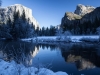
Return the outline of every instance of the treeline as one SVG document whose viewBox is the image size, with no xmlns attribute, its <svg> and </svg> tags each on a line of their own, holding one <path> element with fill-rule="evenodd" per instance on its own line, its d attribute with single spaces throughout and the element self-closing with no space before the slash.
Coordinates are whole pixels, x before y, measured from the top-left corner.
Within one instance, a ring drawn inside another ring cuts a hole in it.
<svg viewBox="0 0 100 75">
<path fill-rule="evenodd" d="M 55 26 L 50 26 L 50 28 L 46 27 L 48 28 L 44 27 L 43 27 L 39 29 L 39 27 L 37 27 L 37 29 L 35 31 L 36 36 L 55 36 L 57 28 L 56 30 Z"/>
<path fill-rule="evenodd" d="M 64 30 L 63 31 L 69 30 L 73 35 L 96 35 L 97 33 L 96 29 L 100 26 L 100 19 L 96 17 L 94 21 L 93 22 L 89 21 L 86 21 L 82 23 L 81 24 L 80 20 L 76 20 L 72 23 L 74 24 L 67 25 L 69 24 L 65 24 L 60 27 Z"/>
<path fill-rule="evenodd" d="M 80 20 L 76 20 L 71 23 L 73 24 L 66 24 L 66 23 L 62 25 L 59 26 L 59 30 L 57 27 L 53 26 L 51 26 L 50 28 L 46 27 L 48 28 L 42 27 L 41 29 L 37 28 L 35 31 L 35 32 L 37 35 L 38 36 L 54 36 L 60 34 L 58 35 L 63 34 L 67 31 L 68 31 L 73 35 L 97 35 L 98 33 L 97 32 L 97 28 L 100 27 L 100 19 L 96 17 L 94 21 L 93 22 L 89 20 L 90 21 L 86 21 L 82 23 L 81 24 Z"/>
<path fill-rule="evenodd" d="M 12 21 L 9 17 L 6 23 L 2 22 L 1 20 L 0 23 L 0 38 L 13 39 L 17 39 L 24 38 L 33 37 L 34 36 L 34 32 L 35 28 L 33 24 L 34 23 L 30 23 L 30 19 L 26 19 L 25 13 L 24 10 L 21 16 L 19 12 L 18 10 L 18 12 L 14 12 L 13 19 Z"/>
<path fill-rule="evenodd" d="M 46 27 L 48 28 L 43 27 L 41 28 L 37 27 L 37 29 L 33 24 L 32 22 L 31 24 L 29 17 L 27 20 L 26 18 L 24 10 L 21 16 L 19 12 L 18 10 L 18 12 L 14 12 L 13 19 L 12 21 L 9 17 L 6 23 L 0 20 L 0 38 L 12 39 L 16 39 L 27 38 L 38 36 L 53 36 L 58 35 L 62 36 L 62 34 L 65 35 L 66 31 L 72 34 L 73 35 L 96 35 L 97 33 L 97 28 L 100 27 L 100 19 L 97 18 L 97 16 L 93 22 L 89 21 L 88 21 L 81 23 L 80 20 L 75 20 L 72 24 L 68 25 L 69 24 L 60 25 L 59 27 L 55 26 L 50 26 L 50 28 Z"/>
</svg>

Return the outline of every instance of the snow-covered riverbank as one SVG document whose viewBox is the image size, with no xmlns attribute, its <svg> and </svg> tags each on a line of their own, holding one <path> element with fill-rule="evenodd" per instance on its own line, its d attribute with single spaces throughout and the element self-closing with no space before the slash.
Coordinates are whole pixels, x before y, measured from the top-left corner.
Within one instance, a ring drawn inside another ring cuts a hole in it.
<svg viewBox="0 0 100 75">
<path fill-rule="evenodd" d="M 47 41 L 48 43 L 49 41 L 52 42 L 63 41 L 63 38 L 65 42 L 66 41 L 63 36 L 60 40 L 56 39 L 59 37 L 57 36 L 40 36 L 42 37 L 37 37 L 25 39 L 22 39 L 22 41 L 32 41 L 45 42 Z M 94 40 L 99 38 L 99 36 L 97 35 L 94 36 L 94 35 L 90 36 L 70 36 L 71 43 L 72 42 L 81 42 L 83 41 L 79 41 L 84 38 L 85 39 L 87 39 Z"/>
<path fill-rule="evenodd" d="M 24 65 L 15 63 L 14 61 L 9 62 L 3 61 L 5 60 L 0 59 L 0 75 L 69 75 L 67 73 L 59 71 L 60 72 L 54 72 L 48 69 L 44 68 L 39 68 L 39 69 L 34 67 L 30 67 L 26 68 Z"/>
</svg>

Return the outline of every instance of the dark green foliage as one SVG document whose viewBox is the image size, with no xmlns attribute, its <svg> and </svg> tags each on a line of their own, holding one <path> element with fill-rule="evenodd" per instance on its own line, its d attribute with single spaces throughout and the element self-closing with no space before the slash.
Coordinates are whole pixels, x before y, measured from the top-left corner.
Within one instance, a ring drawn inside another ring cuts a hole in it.
<svg viewBox="0 0 100 75">
<path fill-rule="evenodd" d="M 100 19 L 96 17 L 95 18 L 95 19 L 92 23 L 89 19 L 89 21 L 86 21 L 82 23 L 80 23 L 80 20 L 76 20 L 72 23 L 74 24 L 68 24 L 70 25 L 66 24 L 66 23 L 61 26 L 64 32 L 67 30 L 68 30 L 74 35 L 92 35 L 90 34 L 94 35 L 98 34 L 96 32 L 97 27 L 99 27 L 100 25 Z"/>
<path fill-rule="evenodd" d="M 56 28 L 53 26 L 51 26 L 50 29 L 50 36 L 54 36 L 56 33 Z"/>
<path fill-rule="evenodd" d="M 37 27 L 35 31 L 36 35 L 39 35 L 39 27 Z"/>
<path fill-rule="evenodd" d="M 55 36 L 56 32 L 56 28 L 53 26 L 52 25 L 49 29 L 48 26 L 45 30 L 45 36 Z"/>
<path fill-rule="evenodd" d="M 1 34 L 0 38 L 13 39 L 27 38 L 32 37 L 34 36 L 34 32 L 35 28 L 32 23 L 29 23 L 29 21 L 31 20 L 27 19 L 26 18 L 24 10 L 22 15 L 21 16 L 18 10 L 18 12 L 14 12 L 14 16 L 13 14 L 14 18 L 13 16 L 13 21 L 9 20 L 11 19 L 9 18 L 6 24 L 2 23 L 0 23 L 0 33 L 1 31 L 0 35 Z"/>
<path fill-rule="evenodd" d="M 40 29 L 39 28 L 38 26 L 37 29 L 35 31 L 36 36 L 55 36 L 56 32 L 56 30 L 55 26 L 51 26 L 50 28 L 46 27 L 47 28 L 43 27 Z"/>
</svg>

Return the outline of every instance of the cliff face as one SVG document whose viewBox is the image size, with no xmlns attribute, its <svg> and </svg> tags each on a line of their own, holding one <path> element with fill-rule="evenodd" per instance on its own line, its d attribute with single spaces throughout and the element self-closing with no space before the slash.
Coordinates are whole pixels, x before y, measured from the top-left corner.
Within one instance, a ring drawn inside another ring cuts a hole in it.
<svg viewBox="0 0 100 75">
<path fill-rule="evenodd" d="M 64 31 L 69 30 L 74 36 L 74 34 L 77 35 L 85 35 L 83 34 L 88 35 L 92 35 L 90 34 L 95 35 L 97 35 L 97 30 L 96 32 L 97 29 L 100 25 L 100 7 L 94 8 L 96 7 L 91 6 L 87 6 L 80 4 L 79 3 L 76 7 L 76 9 L 74 13 L 72 12 L 66 12 L 64 16 L 61 21 L 61 27 L 63 30 Z"/>
<path fill-rule="evenodd" d="M 76 9 L 74 13 L 78 15 L 83 15 L 87 14 L 91 12 L 96 8 L 92 6 L 87 6 L 80 4 L 79 3 L 76 7 Z"/>
<path fill-rule="evenodd" d="M 20 4 L 14 4 L 16 5 L 12 5 L 5 8 L 0 8 L 0 20 L 5 23 L 6 23 L 9 18 L 12 20 L 13 20 L 14 11 L 15 13 L 19 11 L 20 15 L 22 15 L 23 11 L 25 12 L 25 16 L 27 20 L 29 17 L 30 21 L 28 22 L 33 23 L 34 26 L 35 24 L 35 27 L 39 27 L 39 25 L 35 18 L 32 16 L 32 10 L 31 9 L 24 6 Z"/>
<path fill-rule="evenodd" d="M 76 7 L 76 8 L 74 12 L 75 13 L 70 12 L 66 12 L 63 18 L 62 17 L 61 25 L 68 24 L 66 25 L 73 24 L 73 22 L 77 20 L 81 20 L 83 23 L 83 21 L 87 21 L 87 19 L 90 20 L 92 16 L 92 19 L 94 18 L 95 20 L 96 13 L 100 14 L 97 12 L 100 12 L 100 11 L 95 11 L 99 8 L 94 9 L 96 8 L 92 6 L 87 6 L 80 4 L 79 3 Z M 92 20 L 91 20 L 91 21 L 92 21 Z"/>
<path fill-rule="evenodd" d="M 93 11 L 89 13 L 84 15 L 80 21 L 81 21 L 82 24 L 84 21 L 89 21 L 94 22 L 97 17 L 98 21 L 100 18 L 100 7 L 97 7 L 97 8 L 93 10 Z"/>
<path fill-rule="evenodd" d="M 16 39 L 27 38 L 33 37 L 35 33 L 35 30 L 38 26 L 39 28 L 39 25 L 35 18 L 32 16 L 32 10 L 31 9 L 24 6 L 20 4 L 14 4 L 16 5 L 12 5 L 5 8 L 0 8 L 0 38 L 10 39 L 11 40 L 15 39 L 16 41 Z"/>
<path fill-rule="evenodd" d="M 80 19 L 83 18 L 79 15 L 75 14 L 71 12 L 66 12 L 63 18 L 62 19 L 61 25 L 68 24 L 66 25 L 73 24 L 73 23 L 76 19 Z"/>
</svg>

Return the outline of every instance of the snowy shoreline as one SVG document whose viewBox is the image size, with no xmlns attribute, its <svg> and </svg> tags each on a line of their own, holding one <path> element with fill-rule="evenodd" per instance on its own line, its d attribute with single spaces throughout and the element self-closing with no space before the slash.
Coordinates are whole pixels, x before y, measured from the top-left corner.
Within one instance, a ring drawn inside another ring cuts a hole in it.
<svg viewBox="0 0 100 75">
<path fill-rule="evenodd" d="M 65 72 L 60 72 L 62 71 L 54 72 L 51 70 L 44 68 L 38 68 L 40 69 L 33 67 L 27 67 L 27 68 L 22 64 L 17 64 L 17 63 L 13 61 L 9 62 L 3 61 L 5 60 L 0 59 L 0 75 L 69 75 Z"/>
<path fill-rule="evenodd" d="M 26 67 L 22 64 L 18 64 L 14 61 L 12 60 L 11 62 L 7 62 L 1 59 L 0 60 L 0 75 L 69 75 L 65 72 L 59 71 L 58 72 L 54 72 L 51 70 L 46 68 L 42 68 L 30 67 Z M 39 43 L 43 44 L 41 43 L 46 44 L 53 44 L 57 45 L 58 44 L 59 46 L 59 43 L 56 42 L 61 42 L 61 45 L 64 45 L 65 48 L 65 46 L 61 41 L 57 41 L 57 36 L 52 36 L 54 37 L 47 36 L 49 37 L 38 37 L 25 39 L 21 39 L 22 41 L 26 41 L 35 43 Z M 87 38 L 91 39 L 91 37 L 93 41 L 93 39 L 97 39 L 100 37 L 98 36 L 71 36 L 70 39 L 71 37 L 71 42 L 82 43 L 80 40 L 80 39 L 84 38 L 88 39 Z M 81 75 L 83 75 L 82 73 Z"/>
<path fill-rule="evenodd" d="M 51 42 L 51 43 L 53 42 L 53 43 L 56 42 L 57 43 L 57 42 L 66 42 L 66 40 L 63 40 L 63 36 L 61 40 L 57 40 L 58 36 L 41 36 L 42 37 L 26 38 L 26 39 L 21 39 L 22 41 L 29 41 L 30 42 L 46 43 L 46 42 L 49 42 L 49 43 Z M 90 36 L 88 35 L 88 36 L 70 36 L 69 38 L 70 38 L 71 41 L 70 42 L 82 42 L 82 40 L 86 39 L 85 40 L 88 40 L 92 42 L 92 41 L 94 42 L 97 41 L 99 39 L 99 36 L 98 35 L 92 35 L 92 36 Z M 81 40 L 81 39 L 83 39 Z"/>
</svg>

